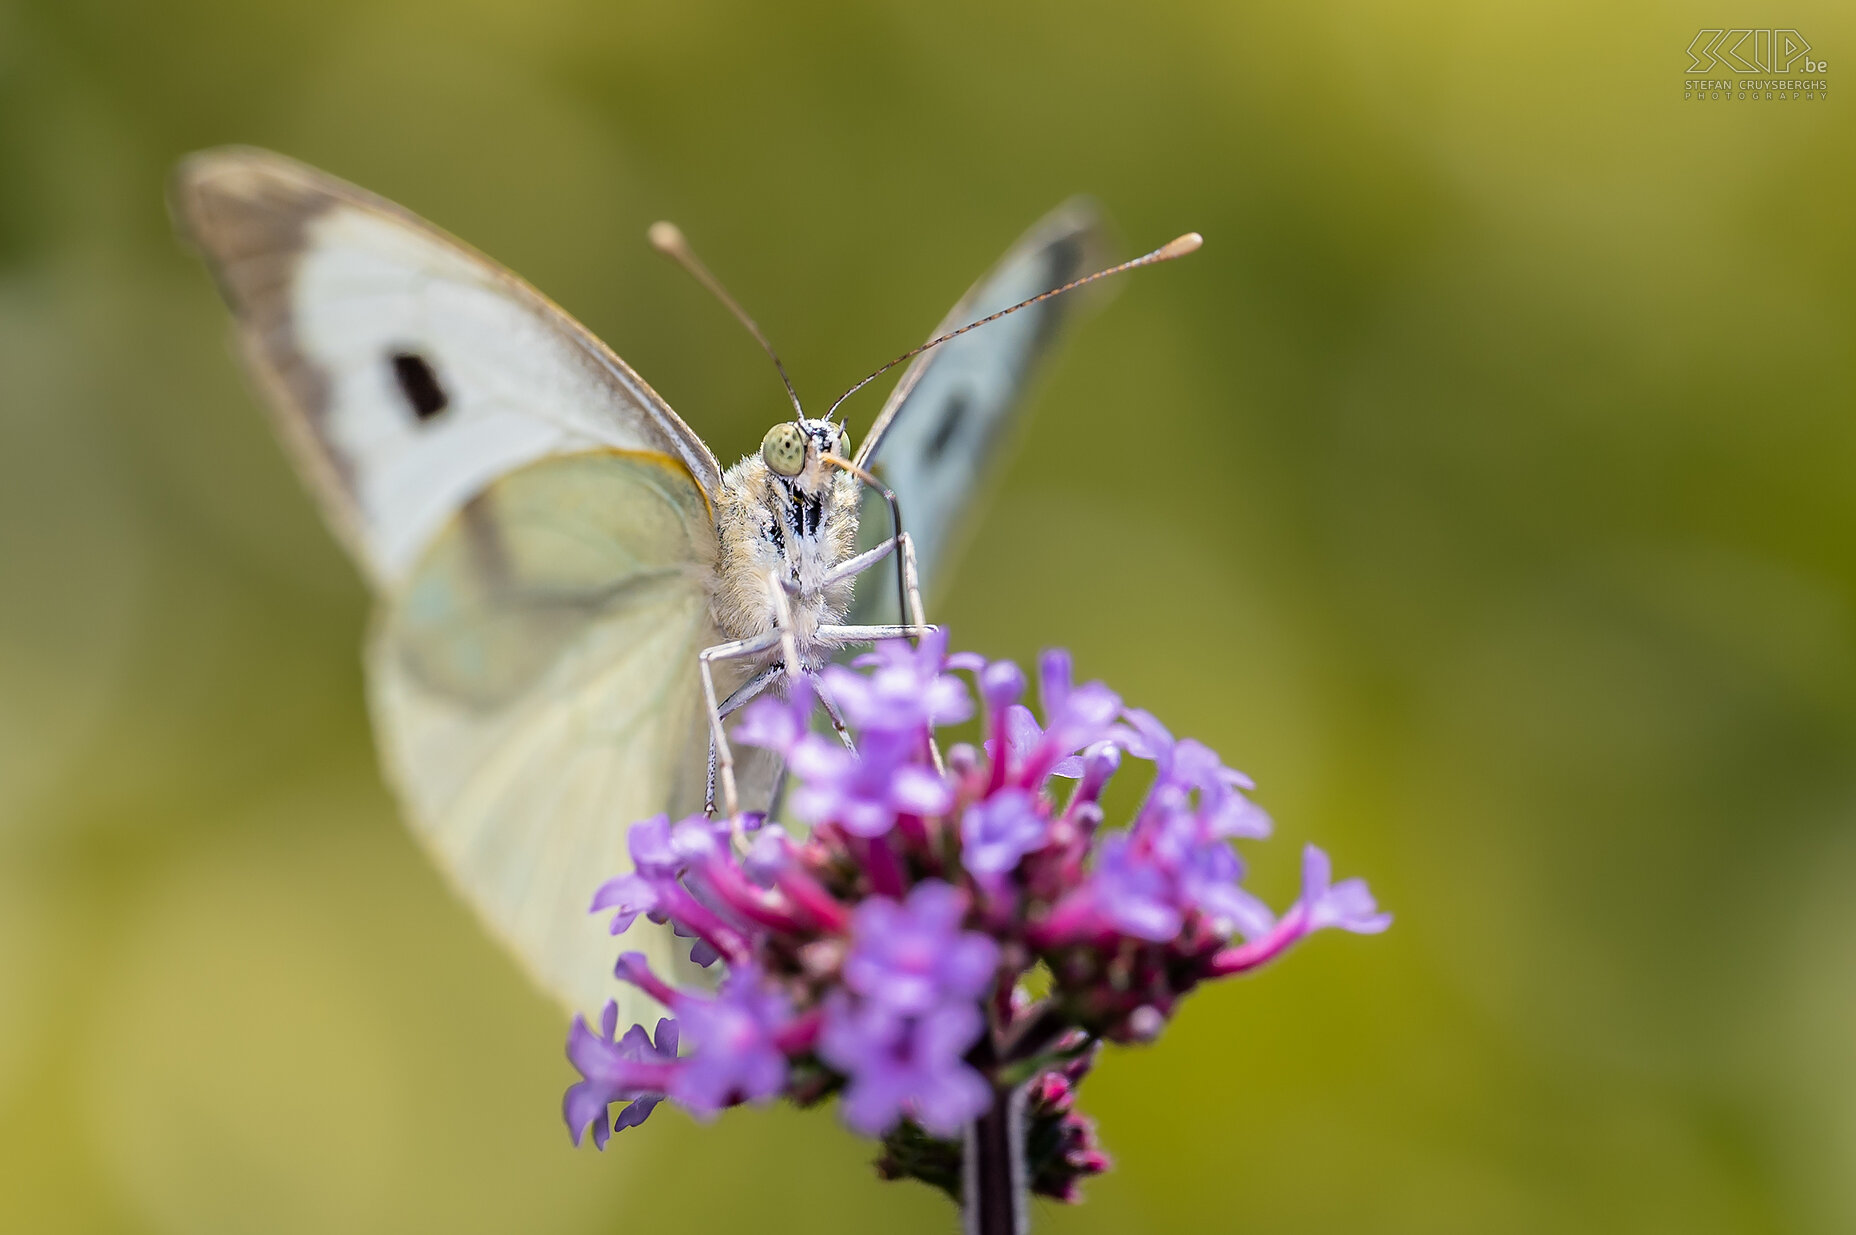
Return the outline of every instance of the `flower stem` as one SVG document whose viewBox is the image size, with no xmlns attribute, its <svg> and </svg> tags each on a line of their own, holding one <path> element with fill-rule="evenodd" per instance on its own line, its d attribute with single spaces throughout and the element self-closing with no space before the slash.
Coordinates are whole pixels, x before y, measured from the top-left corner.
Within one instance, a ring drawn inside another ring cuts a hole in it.
<svg viewBox="0 0 1856 1235">
<path fill-rule="evenodd" d="M 1025 1235 L 1029 1228 L 1025 1170 L 1024 1086 L 995 1090 L 991 1108 L 967 1127 L 963 1157 L 963 1235 Z"/>
</svg>

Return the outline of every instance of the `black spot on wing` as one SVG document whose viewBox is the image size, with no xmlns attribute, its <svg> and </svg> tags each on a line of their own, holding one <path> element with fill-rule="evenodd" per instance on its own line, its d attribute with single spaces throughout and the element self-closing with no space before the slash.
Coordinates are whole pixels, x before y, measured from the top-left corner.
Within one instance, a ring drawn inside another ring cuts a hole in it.
<svg viewBox="0 0 1856 1235">
<path fill-rule="evenodd" d="M 1044 252 L 1046 264 L 1044 282 L 1047 288 L 1059 287 L 1087 273 L 1083 268 L 1087 255 L 1081 235 L 1067 235 L 1050 244 Z M 1041 352 L 1049 346 L 1057 329 L 1068 315 L 1070 305 L 1068 296 L 1059 296 L 1043 302 L 1030 311 L 1037 315 L 1034 352 Z"/>
<path fill-rule="evenodd" d="M 449 398 L 428 361 L 416 352 L 399 352 L 392 355 L 390 360 L 398 386 L 408 405 L 418 420 L 427 421 L 441 412 L 449 405 Z"/>
<path fill-rule="evenodd" d="M 972 406 L 972 397 L 969 390 L 962 388 L 956 390 L 944 405 L 940 418 L 924 448 L 924 463 L 930 466 L 936 465 L 959 434 Z"/>
</svg>

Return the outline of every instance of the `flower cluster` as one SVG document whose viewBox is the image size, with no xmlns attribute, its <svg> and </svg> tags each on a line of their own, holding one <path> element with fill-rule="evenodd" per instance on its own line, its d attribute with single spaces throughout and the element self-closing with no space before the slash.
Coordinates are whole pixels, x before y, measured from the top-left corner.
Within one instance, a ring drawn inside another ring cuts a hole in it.
<svg viewBox="0 0 1856 1235">
<path fill-rule="evenodd" d="M 1073 1097 L 1101 1042 L 1151 1042 L 1196 984 L 1261 966 L 1315 929 L 1376 933 L 1390 924 L 1360 880 L 1332 882 L 1327 855 L 1311 845 L 1304 854 L 1301 897 L 1280 917 L 1242 886 L 1244 866 L 1233 842 L 1267 836 L 1271 821 L 1247 796 L 1253 785 L 1200 742 L 1178 738 L 1100 683 L 1073 684 L 1069 655 L 1050 651 L 1039 662 L 1039 716 L 1022 702 L 1028 681 L 1014 663 L 947 654 L 940 634 L 914 647 L 900 640 L 749 707 L 733 738 L 774 751 L 796 778 L 789 815 L 809 828 L 801 839 L 761 817 L 640 821 L 628 833 L 633 870 L 604 884 L 592 905 L 619 935 L 643 916 L 689 939 L 692 961 L 725 970 L 714 990 L 670 984 L 635 951 L 620 957 L 615 974 L 670 1010 L 651 1036 L 639 1025 L 617 1034 L 617 1006 L 609 1003 L 598 1032 L 576 1020 L 567 1053 L 582 1079 L 567 1091 L 563 1113 L 576 1142 L 589 1131 L 602 1148 L 612 1131 L 641 1123 L 665 1097 L 698 1116 L 783 1095 L 804 1106 L 838 1094 L 845 1123 L 883 1141 L 882 1175 L 920 1178 L 958 1193 L 962 1130 L 1006 1092 L 1025 1086 L 1026 1177 L 1034 1191 L 1067 1200 L 1107 1163 Z M 1126 826 L 1106 827 L 1101 795 L 1127 759 L 1152 765 L 1152 783 Z M 935 729 L 972 720 L 976 698 L 958 674 L 973 676 L 985 738 L 938 752 Z M 849 723 L 845 738 L 812 732 L 815 692 L 825 693 Z"/>
</svg>

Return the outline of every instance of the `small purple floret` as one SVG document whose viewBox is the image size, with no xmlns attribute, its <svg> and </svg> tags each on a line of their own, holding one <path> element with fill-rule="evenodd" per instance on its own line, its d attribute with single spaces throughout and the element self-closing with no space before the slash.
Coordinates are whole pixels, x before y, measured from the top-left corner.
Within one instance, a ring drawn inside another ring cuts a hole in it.
<svg viewBox="0 0 1856 1235">
<path fill-rule="evenodd" d="M 1049 825 L 1038 809 L 1033 795 L 1022 789 L 1008 787 L 969 807 L 963 816 L 961 834 L 964 863 L 968 870 L 982 876 L 997 876 L 1014 869 L 1025 856 L 1042 848 L 1048 839 Z"/>
<path fill-rule="evenodd" d="M 954 792 L 936 772 L 916 760 L 914 736 L 879 731 L 867 734 L 857 754 L 819 735 L 810 735 L 795 746 L 788 767 L 802 782 L 792 795 L 794 812 L 814 824 L 834 823 L 852 835 L 868 838 L 884 835 L 893 827 L 899 814 L 932 815 L 951 808 Z"/>
<path fill-rule="evenodd" d="M 1180 932 L 1182 917 L 1163 871 L 1142 856 L 1126 832 L 1106 836 L 1100 842 L 1095 869 L 1086 896 L 1092 896 L 1096 908 L 1112 927 L 1131 936 L 1155 942 L 1168 942 Z"/>
<path fill-rule="evenodd" d="M 815 701 L 815 695 L 810 679 L 802 678 L 790 684 L 785 699 L 766 694 L 747 705 L 731 735 L 734 741 L 772 751 L 785 757 L 810 730 L 810 720 Z"/>
<path fill-rule="evenodd" d="M 1331 861 L 1324 851 L 1311 844 L 1305 847 L 1303 904 L 1307 907 L 1310 931 L 1332 927 L 1359 934 L 1375 934 L 1385 931 L 1393 921 L 1391 914 L 1377 911 L 1376 902 L 1363 879 L 1353 878 L 1331 885 Z"/>
<path fill-rule="evenodd" d="M 766 1100 L 779 1094 L 786 1083 L 787 1059 L 777 1042 L 792 1015 L 788 999 L 752 965 L 736 965 L 714 998 L 686 995 L 674 1001 L 684 1035 L 691 1048 L 669 1093 L 698 1118 L 709 1118 L 731 1104 Z"/>
<path fill-rule="evenodd" d="M 844 982 L 853 991 L 902 1015 L 918 1014 L 945 1004 L 978 1000 L 992 985 L 999 956 L 998 945 L 986 934 L 961 930 L 968 900 L 962 892 L 943 882 L 930 880 L 916 885 L 904 903 L 878 897 L 863 901 L 852 918 L 852 946 L 844 965 Z"/>
<path fill-rule="evenodd" d="M 883 1135 L 907 1114 L 933 1135 L 952 1137 L 989 1106 L 992 1092 L 983 1077 L 962 1059 L 982 1031 L 985 1020 L 973 1004 L 947 1004 L 918 1017 L 905 1016 L 876 1001 L 862 1001 L 839 995 L 827 1003 L 824 1026 L 818 1045 L 820 1056 L 850 1078 L 841 1106 L 846 1124 L 867 1135 Z"/>
<path fill-rule="evenodd" d="M 1023 672 L 1010 661 L 996 661 L 986 665 L 977 673 L 980 690 L 989 710 L 995 714 L 1016 706 L 1025 689 L 1026 681 Z M 1030 718 L 1029 709 L 1024 709 L 1023 716 Z"/>
<path fill-rule="evenodd" d="M 677 1058 L 678 1024 L 670 1017 L 659 1020 L 654 1044 L 641 1025 L 634 1025 L 621 1037 L 614 1041 L 618 1010 L 615 1002 L 607 1002 L 601 1020 L 601 1031 L 596 1034 L 577 1017 L 568 1041 L 568 1058 L 584 1078 L 569 1088 L 564 1098 L 563 1114 L 576 1145 L 590 1127 L 595 1146 L 603 1150 L 612 1132 L 635 1126 L 643 1122 L 666 1095 L 662 1087 L 674 1074 L 674 1062 Z M 609 1106 L 622 1100 L 628 1104 L 608 1126 Z"/>
<path fill-rule="evenodd" d="M 658 908 L 658 894 L 652 881 L 633 873 L 610 879 L 597 889 L 590 908 L 591 912 L 614 911 L 609 932 L 616 935 L 628 929 L 639 915 L 656 912 Z"/>
<path fill-rule="evenodd" d="M 868 675 L 840 666 L 829 666 L 821 676 L 822 684 L 853 726 L 867 732 L 925 735 L 932 727 L 960 723 L 972 714 L 972 703 L 966 687 L 958 678 L 944 673 L 946 632 L 938 630 L 913 648 L 904 640 L 885 641 L 871 654 L 859 658 L 859 664 L 873 667 Z"/>
</svg>

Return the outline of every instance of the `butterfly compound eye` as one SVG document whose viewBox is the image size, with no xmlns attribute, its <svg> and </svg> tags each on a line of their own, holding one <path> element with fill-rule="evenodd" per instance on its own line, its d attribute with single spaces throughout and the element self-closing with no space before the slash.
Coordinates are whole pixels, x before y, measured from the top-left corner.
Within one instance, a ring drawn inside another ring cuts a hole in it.
<svg viewBox="0 0 1856 1235">
<path fill-rule="evenodd" d="M 798 425 L 788 422 L 783 422 L 776 425 L 767 432 L 761 446 L 761 455 L 768 467 L 776 474 L 786 477 L 796 476 L 803 469 L 805 461 L 805 437 Z"/>
</svg>

